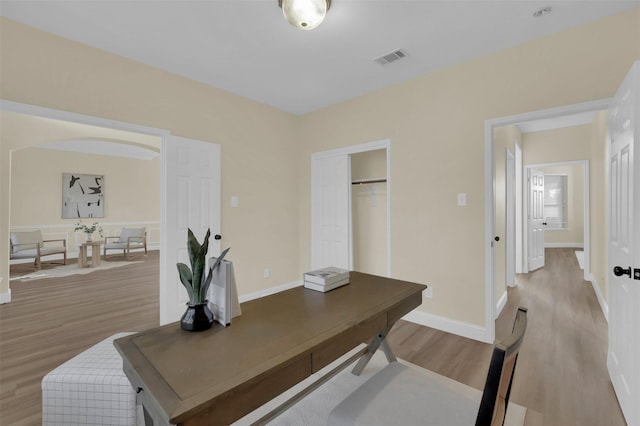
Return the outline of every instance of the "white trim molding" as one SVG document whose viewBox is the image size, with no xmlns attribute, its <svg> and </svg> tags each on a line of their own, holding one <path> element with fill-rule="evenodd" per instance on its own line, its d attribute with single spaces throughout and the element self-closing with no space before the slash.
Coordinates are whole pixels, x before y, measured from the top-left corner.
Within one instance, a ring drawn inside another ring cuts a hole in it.
<svg viewBox="0 0 640 426">
<path fill-rule="evenodd" d="M 239 296 L 239 302 L 242 303 L 263 297 L 277 293 L 297 287 L 303 284 L 301 280 L 297 281 L 294 281 L 284 284 L 277 286 L 272 287 L 254 292 Z"/>
<path fill-rule="evenodd" d="M 545 241 L 544 246 L 546 248 L 584 248 L 584 243 L 576 243 L 578 242 L 571 243 L 567 242 L 559 243 L 546 243 Z"/>
<path fill-rule="evenodd" d="M 496 305 L 496 309 L 495 318 L 497 319 L 505 307 L 508 300 L 508 292 L 504 290 L 503 294 L 498 301 Z"/>
<path fill-rule="evenodd" d="M 6 293 L 0 293 L 0 304 L 5 304 L 10 302 L 11 300 L 11 288 L 8 288 Z M 3 277 L 0 277 L 0 284 L 2 283 L 3 279 Z"/>
<path fill-rule="evenodd" d="M 608 317 L 609 313 L 608 304 L 595 278 L 591 273 L 586 281 L 590 281 L 591 283 L 604 316 L 607 321 L 610 319 Z"/>
<path fill-rule="evenodd" d="M 437 329 L 439 330 L 486 343 L 493 343 L 493 340 L 488 340 L 487 332 L 485 328 L 478 325 L 450 319 L 421 311 L 414 310 L 404 316 L 402 319 L 420 325 Z"/>
</svg>

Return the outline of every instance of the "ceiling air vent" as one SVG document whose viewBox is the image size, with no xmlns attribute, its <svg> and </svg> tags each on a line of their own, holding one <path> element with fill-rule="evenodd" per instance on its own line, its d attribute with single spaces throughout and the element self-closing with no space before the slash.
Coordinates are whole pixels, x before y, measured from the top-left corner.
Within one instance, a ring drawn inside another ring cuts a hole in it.
<svg viewBox="0 0 640 426">
<path fill-rule="evenodd" d="M 381 65 L 385 65 L 396 61 L 406 57 L 407 55 L 405 51 L 401 49 L 400 49 L 384 55 L 373 60 Z"/>
</svg>

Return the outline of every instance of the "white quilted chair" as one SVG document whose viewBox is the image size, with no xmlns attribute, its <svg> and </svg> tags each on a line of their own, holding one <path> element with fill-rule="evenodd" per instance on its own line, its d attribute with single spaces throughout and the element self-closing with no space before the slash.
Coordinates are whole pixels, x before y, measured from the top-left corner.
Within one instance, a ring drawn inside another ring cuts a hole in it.
<svg viewBox="0 0 640 426">
<path fill-rule="evenodd" d="M 66 239 L 43 240 L 42 234 L 40 230 L 28 232 L 10 232 L 10 259 L 34 259 L 34 265 L 37 271 L 41 269 L 41 257 L 58 254 L 62 254 L 64 258 L 64 264 L 66 264 L 67 256 L 66 243 Z"/>
<path fill-rule="evenodd" d="M 107 260 L 107 250 L 122 250 L 124 254 L 125 259 L 128 260 L 130 251 L 136 249 L 144 249 L 145 256 L 147 254 L 146 227 L 141 227 L 139 228 L 122 228 L 119 236 L 107 237 L 105 239 L 104 251 L 103 251 L 105 260 Z"/>
</svg>

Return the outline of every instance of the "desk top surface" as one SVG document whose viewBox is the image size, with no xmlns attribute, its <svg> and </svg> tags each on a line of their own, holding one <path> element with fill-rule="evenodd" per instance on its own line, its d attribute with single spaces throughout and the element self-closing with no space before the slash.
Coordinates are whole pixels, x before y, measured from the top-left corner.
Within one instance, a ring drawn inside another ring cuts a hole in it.
<svg viewBox="0 0 640 426">
<path fill-rule="evenodd" d="M 375 316 L 382 314 L 425 289 L 424 285 L 355 272 L 351 272 L 349 284 L 326 293 L 317 292 L 301 286 L 242 304 L 242 315 L 233 319 L 232 326 L 224 328 L 216 323 L 211 329 L 200 332 L 181 331 L 179 323 L 173 323 L 116 340 L 114 344 L 142 382 L 172 421 L 236 387 L 305 354 L 309 354 L 323 343 Z"/>
</svg>

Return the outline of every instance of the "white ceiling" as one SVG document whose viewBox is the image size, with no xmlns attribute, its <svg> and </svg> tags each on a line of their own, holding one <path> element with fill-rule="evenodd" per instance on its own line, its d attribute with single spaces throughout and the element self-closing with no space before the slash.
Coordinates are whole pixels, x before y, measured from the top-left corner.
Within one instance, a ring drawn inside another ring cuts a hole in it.
<svg viewBox="0 0 640 426">
<path fill-rule="evenodd" d="M 0 15 L 52 33 L 127 57 L 296 114 L 303 114 L 480 56 L 610 15 L 640 5 L 640 0 L 625 1 L 611 0 L 504 0 L 500 1 L 420 0 L 334 0 L 323 24 L 313 32 L 296 30 L 286 23 L 276 0 L 175 0 L 171 1 L 55 0 L 0 0 Z M 376 63 L 372 59 L 398 49 L 406 50 L 407 58 L 384 66 Z M 552 14 L 537 18 L 532 16 L 535 11 L 546 6 L 552 6 Z"/>
</svg>

